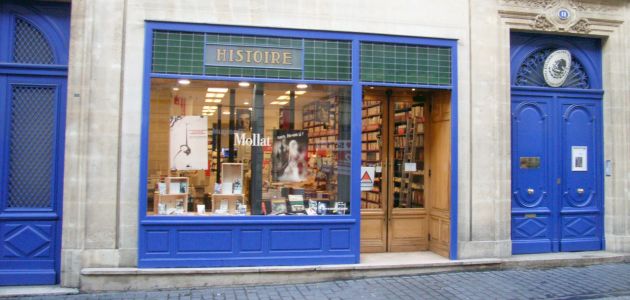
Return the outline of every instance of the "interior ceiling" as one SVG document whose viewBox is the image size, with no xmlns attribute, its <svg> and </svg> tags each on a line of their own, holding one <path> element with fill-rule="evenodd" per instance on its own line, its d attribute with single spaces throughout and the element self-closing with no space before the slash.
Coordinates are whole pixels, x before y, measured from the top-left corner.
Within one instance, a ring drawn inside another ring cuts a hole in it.
<svg viewBox="0 0 630 300">
<path fill-rule="evenodd" d="M 253 83 L 248 87 L 239 87 L 238 82 L 220 81 L 191 80 L 189 85 L 183 85 L 179 84 L 177 79 L 154 78 L 151 82 L 152 96 L 160 98 L 167 97 L 178 96 L 200 102 L 205 102 L 206 95 L 208 87 L 219 88 L 227 88 L 236 90 L 236 97 L 235 102 L 237 107 L 251 107 L 253 95 Z M 285 93 L 292 89 L 297 92 L 303 91 L 307 92 L 302 95 L 296 95 L 296 109 L 301 109 L 304 105 L 321 99 L 325 99 L 338 88 L 328 86 L 314 85 L 310 85 L 305 89 L 297 89 L 295 84 L 264 83 L 264 100 L 265 106 L 272 106 L 282 107 L 282 105 L 272 105 L 271 102 L 276 101 L 288 101 L 286 100 L 278 100 L 278 96 L 289 95 Z M 209 103 L 206 105 L 218 105 L 229 106 L 229 92 L 224 94 L 221 103 Z M 180 89 L 177 92 L 172 89 L 176 87 Z"/>
</svg>

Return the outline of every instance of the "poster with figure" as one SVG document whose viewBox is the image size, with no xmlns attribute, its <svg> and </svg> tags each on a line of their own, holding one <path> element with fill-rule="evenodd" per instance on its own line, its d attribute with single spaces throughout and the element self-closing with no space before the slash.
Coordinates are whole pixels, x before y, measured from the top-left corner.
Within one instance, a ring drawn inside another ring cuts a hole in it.
<svg viewBox="0 0 630 300">
<path fill-rule="evenodd" d="M 169 165 L 172 170 L 208 170 L 208 137 L 207 132 L 208 122 L 206 116 L 172 116 L 170 119 L 169 159 Z"/>
<path fill-rule="evenodd" d="M 250 131 L 251 129 L 251 112 L 247 109 L 237 109 L 236 112 L 237 119 L 236 120 L 236 129 L 239 130 Z"/>
<path fill-rule="evenodd" d="M 308 131 L 304 130 L 274 130 L 272 156 L 272 180 L 276 182 L 298 182 L 306 180 L 308 174 L 307 159 Z"/>
</svg>

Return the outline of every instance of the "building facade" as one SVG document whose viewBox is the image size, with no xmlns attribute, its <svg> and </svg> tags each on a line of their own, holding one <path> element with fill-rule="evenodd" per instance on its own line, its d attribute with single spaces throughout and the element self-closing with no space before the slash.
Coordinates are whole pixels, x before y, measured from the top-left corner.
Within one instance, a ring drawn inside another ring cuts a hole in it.
<svg viewBox="0 0 630 300">
<path fill-rule="evenodd" d="M 518 254 L 599 250 L 630 252 L 629 138 L 630 112 L 628 35 L 629 4 L 624 1 L 548 0 L 444 1 L 426 6 L 412 0 L 384 4 L 376 1 L 213 2 L 191 1 L 140 1 L 3 2 L 0 58 L 2 163 L 0 285 L 49 284 L 94 289 L 91 270 L 108 269 L 112 273 L 127 268 L 201 268 L 249 266 L 356 264 L 366 252 L 431 251 L 450 259 L 503 258 Z"/>
</svg>

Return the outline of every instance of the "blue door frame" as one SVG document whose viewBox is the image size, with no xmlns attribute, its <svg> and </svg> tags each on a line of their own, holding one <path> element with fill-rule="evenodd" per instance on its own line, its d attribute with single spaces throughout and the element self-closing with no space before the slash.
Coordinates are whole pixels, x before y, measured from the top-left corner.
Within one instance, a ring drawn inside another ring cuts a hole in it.
<svg viewBox="0 0 630 300">
<path fill-rule="evenodd" d="M 512 33 L 512 91 L 511 95 L 512 127 L 512 250 L 513 254 L 598 250 L 604 249 L 605 242 L 603 232 L 603 129 L 601 77 L 601 47 L 598 39 L 538 35 L 522 33 Z M 541 72 L 543 63 L 550 52 L 559 49 L 565 49 L 571 51 L 573 63 L 567 81 L 562 87 L 554 88 L 545 85 Z M 586 151 L 584 168 L 574 165 L 577 153 L 582 150 Z"/>
<path fill-rule="evenodd" d="M 147 179 L 150 85 L 151 78 L 180 78 L 206 80 L 318 84 L 327 85 L 345 85 L 351 87 L 351 108 L 353 112 L 362 112 L 362 91 L 364 86 L 380 86 L 439 89 L 450 90 L 452 107 L 451 140 L 452 145 L 451 205 L 450 259 L 457 259 L 457 159 L 458 155 L 457 108 L 457 41 L 451 40 L 315 31 L 211 25 L 147 22 L 145 33 L 145 62 L 143 92 L 143 112 L 141 146 L 140 182 L 144 183 Z M 145 184 L 141 184 L 139 192 L 139 267 L 245 266 L 268 265 L 300 265 L 350 263 L 359 263 L 360 225 L 360 202 L 361 126 L 351 126 L 351 216 L 321 216 L 317 217 L 273 216 L 226 217 L 222 218 L 147 216 L 147 192 Z M 243 77 L 187 75 L 152 73 L 151 65 L 153 42 L 153 34 L 155 30 L 281 37 L 343 40 L 352 42 L 352 73 L 350 81 L 274 79 Z M 360 42 L 373 42 L 447 47 L 451 49 L 451 85 L 427 85 L 363 82 L 360 79 Z M 266 249 L 249 253 L 235 249 L 223 253 L 189 254 L 178 254 L 177 246 L 180 233 L 193 228 L 227 237 L 243 238 L 248 235 L 253 238 L 269 238 L 273 232 L 281 232 L 281 238 L 296 237 L 283 246 L 281 256 Z M 316 248 L 302 250 L 294 245 L 299 243 L 324 245 Z M 353 124 L 361 124 L 361 113 L 352 113 L 351 119 Z M 317 241 L 301 240 L 311 236 L 323 237 Z M 336 250 L 321 239 L 330 241 L 338 246 Z"/>
<path fill-rule="evenodd" d="M 56 3 L 13 1 L 4 1 L 0 5 L 0 192 L 0 285 L 59 284 L 60 265 L 61 233 L 66 94 L 70 11 L 69 3 Z"/>
</svg>

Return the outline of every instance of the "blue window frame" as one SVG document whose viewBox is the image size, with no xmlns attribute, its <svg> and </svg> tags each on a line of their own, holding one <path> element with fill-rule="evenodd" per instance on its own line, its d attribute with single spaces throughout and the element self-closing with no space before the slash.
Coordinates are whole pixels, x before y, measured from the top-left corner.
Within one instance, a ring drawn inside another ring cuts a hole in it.
<svg viewBox="0 0 630 300">
<path fill-rule="evenodd" d="M 183 78 L 195 80 L 239 81 L 271 83 L 303 83 L 317 85 L 341 85 L 351 87 L 351 112 L 360 112 L 362 108 L 362 90 L 364 86 L 381 86 L 451 90 L 452 111 L 451 136 L 452 153 L 451 198 L 451 224 L 457 225 L 457 83 L 457 42 L 453 40 L 334 32 L 212 25 L 153 22 L 147 22 L 145 29 L 145 52 L 143 89 L 140 179 L 139 237 L 139 267 L 184 267 L 330 264 L 359 262 L 360 220 L 360 204 L 361 126 L 353 126 L 351 130 L 350 215 L 301 217 L 297 216 L 237 216 L 217 218 L 198 217 L 156 216 L 147 216 L 147 175 L 149 129 L 150 83 L 152 78 Z M 157 30 L 293 38 L 326 39 L 351 42 L 352 71 L 350 81 L 212 76 L 152 73 L 153 32 Z M 434 85 L 360 82 L 360 48 L 361 42 L 385 43 L 442 47 L 450 48 L 451 72 L 450 85 Z M 454 260 L 457 256 L 457 226 L 451 226 L 450 258 Z M 202 237 L 211 244 L 204 248 L 188 251 L 194 237 Z M 351 113 L 352 124 L 361 124 L 361 113 Z"/>
</svg>

